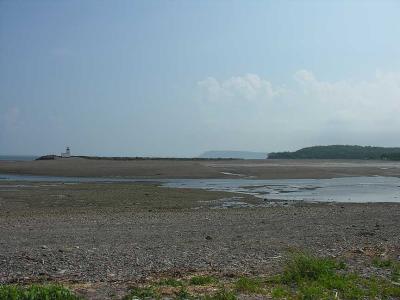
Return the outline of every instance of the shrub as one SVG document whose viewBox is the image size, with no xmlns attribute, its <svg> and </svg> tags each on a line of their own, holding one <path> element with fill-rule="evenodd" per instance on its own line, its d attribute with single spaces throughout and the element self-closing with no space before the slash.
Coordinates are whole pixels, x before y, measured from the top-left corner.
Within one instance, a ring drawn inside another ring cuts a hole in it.
<svg viewBox="0 0 400 300">
<path fill-rule="evenodd" d="M 317 280 L 321 278 L 321 277 L 332 276 L 334 275 L 337 269 L 344 268 L 344 264 L 338 263 L 335 260 L 327 258 L 320 258 L 309 255 L 302 253 L 297 254 L 293 255 L 287 264 L 282 277 L 283 282 L 287 283 L 294 282 L 298 283 L 305 280 Z"/>
</svg>

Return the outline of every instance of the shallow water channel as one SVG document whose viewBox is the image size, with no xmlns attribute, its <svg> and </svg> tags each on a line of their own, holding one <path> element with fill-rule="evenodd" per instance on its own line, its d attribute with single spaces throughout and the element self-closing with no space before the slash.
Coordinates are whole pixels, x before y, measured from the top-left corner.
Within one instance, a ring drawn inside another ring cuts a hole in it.
<svg viewBox="0 0 400 300">
<path fill-rule="evenodd" d="M 115 177 L 111 178 L 87 177 L 66 177 L 23 175 L 0 174 L 0 181 L 23 181 L 77 183 L 86 182 L 159 182 L 162 186 L 172 188 L 190 188 L 241 193 L 248 194 L 267 200 L 309 201 L 334 202 L 400 202 L 400 178 L 394 177 L 348 177 L 328 179 L 281 179 L 271 180 L 249 179 L 156 179 L 132 179 Z M 0 191 L 5 187 L 0 187 Z"/>
</svg>

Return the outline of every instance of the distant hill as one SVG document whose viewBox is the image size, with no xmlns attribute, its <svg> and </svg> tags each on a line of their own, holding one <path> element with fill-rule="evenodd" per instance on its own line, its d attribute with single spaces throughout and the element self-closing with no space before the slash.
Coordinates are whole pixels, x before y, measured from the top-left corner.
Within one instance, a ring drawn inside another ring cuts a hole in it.
<svg viewBox="0 0 400 300">
<path fill-rule="evenodd" d="M 239 151 L 207 151 L 205 152 L 198 157 L 203 158 L 209 158 L 216 159 L 221 158 L 246 159 L 266 159 L 267 155 L 267 153 L 261 152 Z"/>
<path fill-rule="evenodd" d="M 269 159 L 385 159 L 385 155 L 389 159 L 391 153 L 400 153 L 400 148 L 373 147 L 369 146 L 345 145 L 332 145 L 328 146 L 317 146 L 309 147 L 298 150 L 294 152 L 282 152 L 270 153 L 268 156 Z"/>
</svg>

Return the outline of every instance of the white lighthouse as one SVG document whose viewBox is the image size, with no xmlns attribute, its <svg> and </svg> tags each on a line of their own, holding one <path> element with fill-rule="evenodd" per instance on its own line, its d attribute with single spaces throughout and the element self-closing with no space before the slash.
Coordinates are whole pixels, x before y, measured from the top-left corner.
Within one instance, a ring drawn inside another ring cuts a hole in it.
<svg viewBox="0 0 400 300">
<path fill-rule="evenodd" d="M 63 158 L 67 158 L 71 157 L 70 147 L 67 146 L 66 149 L 67 150 L 63 153 L 61 153 L 61 157 Z"/>
</svg>

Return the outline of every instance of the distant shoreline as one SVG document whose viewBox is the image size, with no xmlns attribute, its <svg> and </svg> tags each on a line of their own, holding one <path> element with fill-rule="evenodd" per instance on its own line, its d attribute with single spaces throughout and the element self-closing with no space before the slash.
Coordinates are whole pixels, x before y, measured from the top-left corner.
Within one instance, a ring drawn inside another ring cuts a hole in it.
<svg viewBox="0 0 400 300">
<path fill-rule="evenodd" d="M 0 155 L 0 160 L 3 161 L 32 161 L 38 158 L 40 156 L 36 155 Z"/>
<path fill-rule="evenodd" d="M 72 156 L 69 158 L 79 158 L 91 160 L 115 160 L 119 161 L 142 160 L 170 160 L 175 161 L 173 160 L 184 161 L 201 161 L 206 160 L 204 161 L 215 160 L 245 160 L 241 158 L 209 158 L 195 157 L 191 158 L 177 157 L 141 157 L 139 156 L 135 157 L 113 156 L 85 156 L 79 155 L 77 156 Z M 62 157 L 57 155 L 46 155 L 44 156 L 36 157 L 35 161 L 36 160 L 51 160 L 62 159 Z"/>
<path fill-rule="evenodd" d="M 322 160 L 312 159 L 308 160 L 278 159 L 249 160 L 229 159 L 134 159 L 129 160 L 115 159 L 90 159 L 78 157 L 45 160 L 25 161 L 0 161 L 0 173 L 7 174 L 62 176 L 83 177 L 110 177 L 154 179 L 197 179 L 201 178 L 208 179 L 214 178 L 219 179 L 237 178 L 262 179 L 305 179 L 334 178 L 351 176 L 355 177 L 362 176 L 377 176 L 400 177 L 400 162 L 380 160 Z"/>
</svg>

